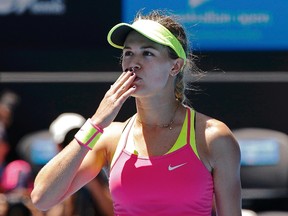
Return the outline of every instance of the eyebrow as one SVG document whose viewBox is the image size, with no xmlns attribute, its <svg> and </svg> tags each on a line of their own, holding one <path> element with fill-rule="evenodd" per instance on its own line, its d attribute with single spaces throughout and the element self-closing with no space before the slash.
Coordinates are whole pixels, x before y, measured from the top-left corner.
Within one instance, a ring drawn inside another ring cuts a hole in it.
<svg viewBox="0 0 288 216">
<path fill-rule="evenodd" d="M 149 45 L 145 46 L 143 46 L 139 49 L 151 49 L 158 50 L 155 46 Z M 130 49 L 132 48 L 128 46 L 124 46 L 123 50 L 126 49 Z"/>
</svg>

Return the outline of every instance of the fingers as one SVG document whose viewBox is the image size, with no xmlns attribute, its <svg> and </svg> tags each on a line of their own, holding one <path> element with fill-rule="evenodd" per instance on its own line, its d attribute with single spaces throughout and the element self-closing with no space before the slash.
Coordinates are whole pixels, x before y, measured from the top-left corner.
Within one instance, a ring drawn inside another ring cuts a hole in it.
<svg viewBox="0 0 288 216">
<path fill-rule="evenodd" d="M 109 96 L 110 100 L 113 104 L 114 106 L 116 105 L 117 106 L 123 104 L 128 97 L 136 90 L 136 86 L 132 86 L 132 84 L 136 76 L 134 72 L 130 71 L 126 71 L 128 72 L 123 72 L 115 82 L 110 88 L 108 92 L 107 92 Z"/>
<path fill-rule="evenodd" d="M 122 93 L 124 94 L 122 94 L 115 100 L 114 104 L 117 105 L 122 105 L 129 97 L 136 89 L 136 86 L 133 86 L 131 87 L 127 90 Z"/>
<path fill-rule="evenodd" d="M 135 78 L 135 73 L 129 72 L 126 73 L 126 74 L 122 76 L 119 82 L 118 81 L 115 87 L 115 94 L 116 100 L 115 102 L 120 104 L 124 103 L 127 98 L 136 90 L 136 86 L 132 86 L 132 84 Z"/>
<path fill-rule="evenodd" d="M 96 123 L 100 125 L 104 128 L 106 127 L 114 120 L 125 101 L 135 92 L 136 88 L 137 87 L 132 85 L 132 84 L 136 76 L 133 72 L 129 71 L 127 72 L 123 72 L 115 82 L 106 93 L 97 110 L 93 118 Z"/>
<path fill-rule="evenodd" d="M 135 74 L 134 73 L 129 71 L 130 72 L 123 72 L 111 87 L 114 92 L 112 93 L 116 93 L 120 88 L 120 91 L 125 89 L 126 85 L 130 83 L 131 86 L 131 84 L 135 78 Z M 127 82 L 128 80 L 128 83 Z"/>
</svg>

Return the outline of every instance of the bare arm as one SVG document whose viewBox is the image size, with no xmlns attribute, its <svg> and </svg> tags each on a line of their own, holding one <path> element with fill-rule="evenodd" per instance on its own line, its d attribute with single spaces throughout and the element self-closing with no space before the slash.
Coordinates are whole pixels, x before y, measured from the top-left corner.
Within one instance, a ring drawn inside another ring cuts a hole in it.
<svg viewBox="0 0 288 216">
<path fill-rule="evenodd" d="M 58 203 L 63 201 L 67 197 L 78 190 L 95 176 L 96 176 L 101 168 L 101 163 L 100 156 L 98 157 L 92 156 L 93 152 L 88 152 L 87 148 L 80 146 L 74 139 L 70 144 L 51 160 L 48 164 L 44 166 L 38 174 L 35 180 L 35 186 L 31 194 L 32 200 L 36 207 L 42 210 L 46 210 L 50 208 Z M 95 160 L 95 164 L 98 164 L 93 167 L 89 167 L 89 160 Z M 79 168 L 82 163 L 81 169 Z M 88 156 L 85 158 L 86 154 Z"/>
<path fill-rule="evenodd" d="M 234 138 L 231 132 L 226 125 L 215 120 L 216 124 L 209 128 L 207 133 L 208 135 L 208 141 L 211 158 L 210 162 L 212 166 L 213 170 L 213 175 L 215 191 L 216 206 L 217 216 L 230 216 L 232 215 L 237 216 L 241 216 L 241 193 L 240 170 L 240 151 L 239 146 L 237 142 Z"/>
<path fill-rule="evenodd" d="M 36 207 L 42 210 L 46 210 L 50 208 L 75 192 L 95 177 L 99 172 L 105 163 L 111 158 L 111 154 L 113 154 L 113 148 L 117 143 L 117 135 L 115 135 L 115 129 L 109 129 L 114 127 L 112 123 L 126 100 L 135 90 L 135 88 L 130 86 L 135 78 L 131 72 L 124 72 L 121 75 L 106 93 L 97 110 L 92 118 L 93 123 L 103 128 L 104 128 L 104 133 L 100 138 L 92 151 L 88 151 L 85 147 L 79 145 L 75 139 L 64 149 L 42 168 L 35 179 L 34 188 L 31 194 L 32 201 Z"/>
</svg>

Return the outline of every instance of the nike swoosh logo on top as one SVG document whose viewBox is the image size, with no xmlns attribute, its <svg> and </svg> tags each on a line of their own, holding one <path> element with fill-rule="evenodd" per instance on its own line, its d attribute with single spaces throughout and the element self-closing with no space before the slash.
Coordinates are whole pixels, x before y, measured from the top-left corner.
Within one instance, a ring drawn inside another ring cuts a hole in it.
<svg viewBox="0 0 288 216">
<path fill-rule="evenodd" d="M 185 163 L 173 166 L 171 164 L 168 166 L 168 170 L 171 171 L 181 167 L 187 164 L 187 162 Z"/>
</svg>

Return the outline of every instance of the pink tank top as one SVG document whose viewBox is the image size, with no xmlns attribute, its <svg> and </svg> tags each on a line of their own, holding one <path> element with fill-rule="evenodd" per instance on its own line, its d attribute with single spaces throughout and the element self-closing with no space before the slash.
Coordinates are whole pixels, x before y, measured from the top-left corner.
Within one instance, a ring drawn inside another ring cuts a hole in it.
<svg viewBox="0 0 288 216">
<path fill-rule="evenodd" d="M 194 116 L 189 113 L 194 110 L 187 109 L 188 117 L 187 125 L 182 125 L 187 127 L 186 138 L 186 145 L 172 152 L 162 156 L 144 157 L 138 156 L 127 151 L 125 148 L 129 134 L 135 118 L 131 119 L 123 133 L 114 156 L 109 179 L 110 190 L 112 195 L 114 208 L 114 214 L 118 216 L 160 216 L 158 215 L 173 216 L 211 216 L 213 195 L 214 189 L 212 175 L 206 168 L 196 155 L 191 147 L 190 142 L 195 142 L 194 123 Z"/>
</svg>

